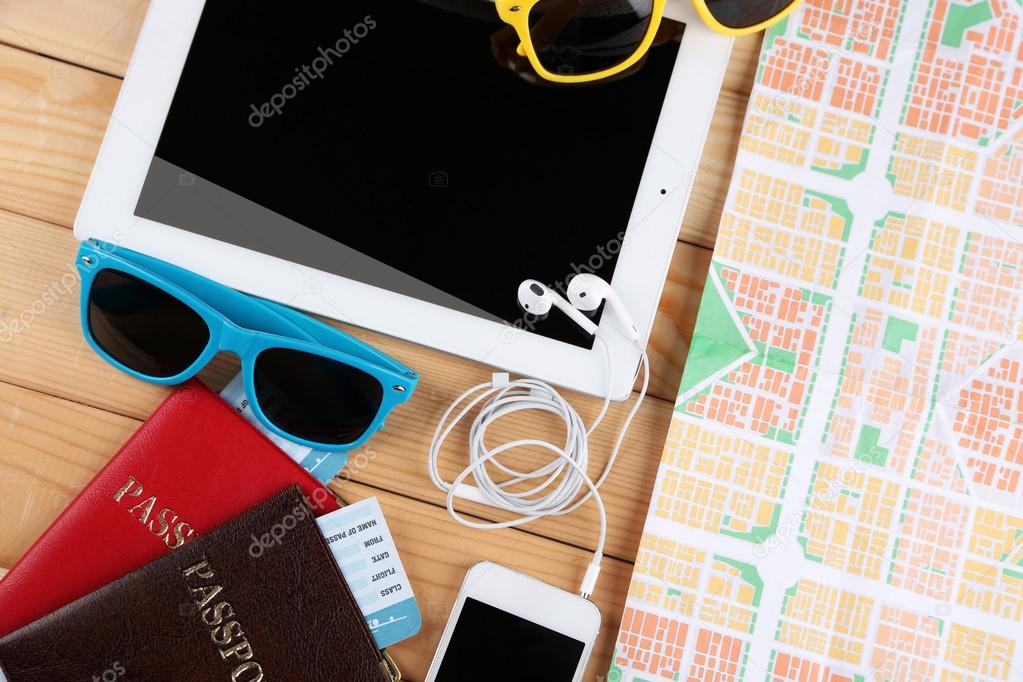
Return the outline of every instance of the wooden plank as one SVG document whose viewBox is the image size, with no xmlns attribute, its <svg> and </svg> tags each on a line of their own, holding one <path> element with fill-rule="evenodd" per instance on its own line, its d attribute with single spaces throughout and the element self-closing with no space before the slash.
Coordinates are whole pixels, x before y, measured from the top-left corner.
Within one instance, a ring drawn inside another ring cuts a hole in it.
<svg viewBox="0 0 1023 682">
<path fill-rule="evenodd" d="M 34 0 L 1 0 L 0 5 L 0 42 L 19 47 L 25 50 L 50 56 L 62 61 L 123 77 L 149 2 L 134 0 L 48 0 L 41 2 Z"/>
<path fill-rule="evenodd" d="M 651 368 L 650 395 L 675 403 L 684 368 L 713 251 L 679 241 L 675 248 L 647 347 Z"/>
<path fill-rule="evenodd" d="M 748 95 L 725 91 L 719 97 L 711 127 L 702 155 L 680 231 L 679 239 L 713 250 L 730 181 L 748 101 Z"/>
<path fill-rule="evenodd" d="M 78 281 L 72 271 L 75 243 L 69 231 L 31 219 L 0 212 L 0 380 L 143 420 L 164 396 L 166 390 L 128 377 L 99 358 L 86 343 L 80 331 Z M 438 503 L 443 499 L 427 478 L 425 456 L 436 424 L 447 405 L 467 387 L 489 380 L 489 370 L 481 365 L 364 330 L 345 328 L 420 371 L 423 378 L 415 397 L 390 417 L 387 425 L 353 461 L 354 479 Z M 607 549 L 609 555 L 627 558 L 634 557 L 672 409 L 672 402 L 650 398 L 638 415 L 606 490 L 610 521 Z M 570 517 L 538 521 L 530 529 L 584 547 L 594 547 L 596 513 L 588 506 Z M 628 405 L 617 405 L 591 440 L 591 471 L 597 472 L 604 463 Z M 465 457 L 467 424 L 452 437 L 445 458 L 445 470 L 451 476 Z M 664 303 L 694 312 L 698 302 L 688 294 L 685 282 L 671 281 Z M 563 437 L 562 427 L 552 421 L 528 425 L 530 433 L 556 441 Z M 222 386 L 233 373 L 234 364 L 221 363 L 203 377 L 214 387 Z M 586 419 L 592 418 L 600 402 L 576 395 L 568 397 Z M 513 422 L 494 431 L 494 437 L 521 435 L 524 425 Z M 691 330 L 670 329 L 682 341 Z M 501 517 L 492 510 L 475 508 L 489 518 Z M 363 467 L 359 455 L 372 456 Z"/>
<path fill-rule="evenodd" d="M 0 564 L 11 566 L 139 425 L 139 421 L 0 382 Z M 424 628 L 420 635 L 391 649 L 409 680 L 423 679 L 465 572 L 478 561 L 491 560 L 524 572 L 568 590 L 574 590 L 591 556 L 584 551 L 517 530 L 482 532 L 457 526 L 438 507 L 348 481 L 335 483 L 334 488 L 349 503 L 371 496 L 378 497 L 394 536 L 424 616 Z M 594 679 L 607 668 L 630 577 L 631 565 L 607 558 L 594 598 L 605 619 L 599 645 L 586 679 Z"/>
<path fill-rule="evenodd" d="M 0 46 L 0 143 L 8 150 L 0 164 L 0 207 L 62 225 L 71 226 L 120 87 L 119 79 L 58 62 L 50 58 Z M 728 185 L 752 78 L 751 66 L 755 68 L 756 38 L 738 40 L 731 73 L 741 74 L 741 90 L 726 88 L 720 97 L 687 210 L 680 231 L 681 239 L 712 249 Z M 32 3 L 32 8 L 15 13 L 15 17 L 30 16 L 35 17 L 49 11 L 49 3 Z"/>
<path fill-rule="evenodd" d="M 763 32 L 736 38 L 728 68 L 723 84 L 723 89 L 748 96 L 754 84 L 763 37 Z"/>
<path fill-rule="evenodd" d="M 681 229 L 679 239 L 713 249 L 730 181 L 750 92 L 753 87 L 762 39 L 761 33 L 736 39 L 722 91 L 719 97 Z"/>
<path fill-rule="evenodd" d="M 0 157 L 0 208 L 68 226 L 72 225 L 120 85 L 119 80 L 6 46 L 0 46 L 0 145 L 5 151 Z"/>
<path fill-rule="evenodd" d="M 0 566 L 12 566 L 51 523 L 137 427 L 137 421 L 97 409 L 0 383 Z"/>
</svg>

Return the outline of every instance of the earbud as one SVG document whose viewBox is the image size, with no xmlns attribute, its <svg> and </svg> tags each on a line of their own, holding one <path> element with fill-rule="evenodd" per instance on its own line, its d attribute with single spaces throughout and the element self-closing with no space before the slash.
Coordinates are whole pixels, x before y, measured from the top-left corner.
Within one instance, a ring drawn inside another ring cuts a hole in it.
<svg viewBox="0 0 1023 682">
<path fill-rule="evenodd" d="M 587 273 L 580 273 L 571 279 L 567 288 L 568 301 L 577 309 L 586 312 L 592 312 L 597 310 L 605 299 L 623 325 L 626 335 L 633 341 L 638 341 L 640 337 L 639 330 L 628 313 L 621 299 L 614 291 L 608 282 L 595 275 Z"/>
<path fill-rule="evenodd" d="M 541 317 L 547 315 L 552 307 L 556 307 L 589 334 L 593 335 L 597 334 L 597 326 L 594 322 L 583 315 L 558 294 L 537 280 L 530 279 L 522 282 L 518 289 L 518 301 L 521 307 L 529 313 Z"/>
</svg>

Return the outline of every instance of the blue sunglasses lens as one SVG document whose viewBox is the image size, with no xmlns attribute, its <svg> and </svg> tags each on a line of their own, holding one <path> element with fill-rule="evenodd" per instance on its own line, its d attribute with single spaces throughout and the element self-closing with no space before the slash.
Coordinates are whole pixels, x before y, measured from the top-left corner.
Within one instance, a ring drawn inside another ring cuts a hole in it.
<svg viewBox="0 0 1023 682">
<path fill-rule="evenodd" d="M 311 442 L 333 445 L 344 445 L 358 440 L 374 422 L 383 401 L 383 387 L 375 377 L 359 369 L 332 359 L 292 349 L 272 348 L 259 353 L 254 364 L 255 399 L 266 418 L 283 431 Z"/>
<path fill-rule="evenodd" d="M 87 312 L 89 331 L 99 347 L 118 362 L 141 375 L 154 378 L 169 378 L 182 373 L 200 357 L 210 340 L 209 327 L 198 313 L 181 301 L 146 281 L 116 270 L 104 269 L 97 274 L 91 287 Z"/>
</svg>

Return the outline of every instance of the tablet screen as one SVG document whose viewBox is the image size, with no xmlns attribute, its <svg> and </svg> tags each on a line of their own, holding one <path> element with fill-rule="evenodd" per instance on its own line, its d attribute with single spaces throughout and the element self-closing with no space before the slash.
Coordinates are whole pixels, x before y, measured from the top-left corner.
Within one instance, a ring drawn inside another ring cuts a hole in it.
<svg viewBox="0 0 1023 682">
<path fill-rule="evenodd" d="M 135 211 L 135 215 L 480 317 L 510 323 L 565 342 L 587 346 L 592 340 L 556 313 L 541 322 L 524 315 L 516 300 L 520 281 L 534 277 L 561 290 L 574 272 L 591 272 L 612 279 L 677 53 L 682 25 L 667 21 L 641 67 L 628 76 L 583 86 L 561 86 L 542 81 L 515 51 L 519 39 L 498 17 L 493 3 L 480 0 L 353 0 L 292 4 L 220 0 L 206 4 Z M 311 272 L 303 293 L 316 293 L 324 284 Z M 343 319 L 344 301 L 329 301 Z M 608 6 L 631 0 L 602 0 Z"/>
</svg>

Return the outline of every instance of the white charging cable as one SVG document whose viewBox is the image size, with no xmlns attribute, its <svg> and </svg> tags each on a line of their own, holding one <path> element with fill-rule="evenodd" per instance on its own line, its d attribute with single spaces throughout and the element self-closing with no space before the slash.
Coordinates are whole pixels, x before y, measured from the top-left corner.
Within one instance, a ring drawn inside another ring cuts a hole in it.
<svg viewBox="0 0 1023 682">
<path fill-rule="evenodd" d="M 641 390 L 619 431 L 607 463 L 595 482 L 588 474 L 589 451 L 588 438 L 603 421 L 610 403 L 611 372 L 610 353 L 605 341 L 598 334 L 594 342 L 601 348 L 607 378 L 605 396 L 600 412 L 588 429 L 576 410 L 550 384 L 534 379 L 510 379 L 508 373 L 495 373 L 491 382 L 479 384 L 467 390 L 454 401 L 442 417 L 433 436 L 428 457 L 430 476 L 436 486 L 447 493 L 447 511 L 461 525 L 477 529 L 496 529 L 523 525 L 539 518 L 564 515 L 572 512 L 592 497 L 597 507 L 600 519 L 600 530 L 596 551 L 580 588 L 581 596 L 590 598 L 598 578 L 606 539 L 607 515 L 599 490 L 610 474 L 626 434 L 646 395 L 649 383 L 649 362 L 645 349 L 636 341 L 641 358 L 637 373 L 643 373 Z M 486 443 L 486 430 L 503 417 L 526 410 L 536 410 L 557 416 L 564 422 L 566 432 L 565 443 L 559 446 L 538 438 L 515 439 L 490 448 Z M 438 466 L 439 453 L 454 428 L 478 405 L 479 411 L 471 425 L 469 436 L 469 464 L 452 482 L 442 479 Z M 500 461 L 499 456 L 522 447 L 537 447 L 549 451 L 554 457 L 550 462 L 531 471 L 519 471 Z M 518 514 L 517 518 L 501 522 L 475 521 L 462 515 L 453 507 L 457 497 Z M 520 484 L 538 480 L 536 485 L 524 490 L 511 490 Z M 476 481 L 476 486 L 464 482 L 470 475 Z M 492 470 L 499 472 L 502 480 L 495 480 Z"/>
</svg>

